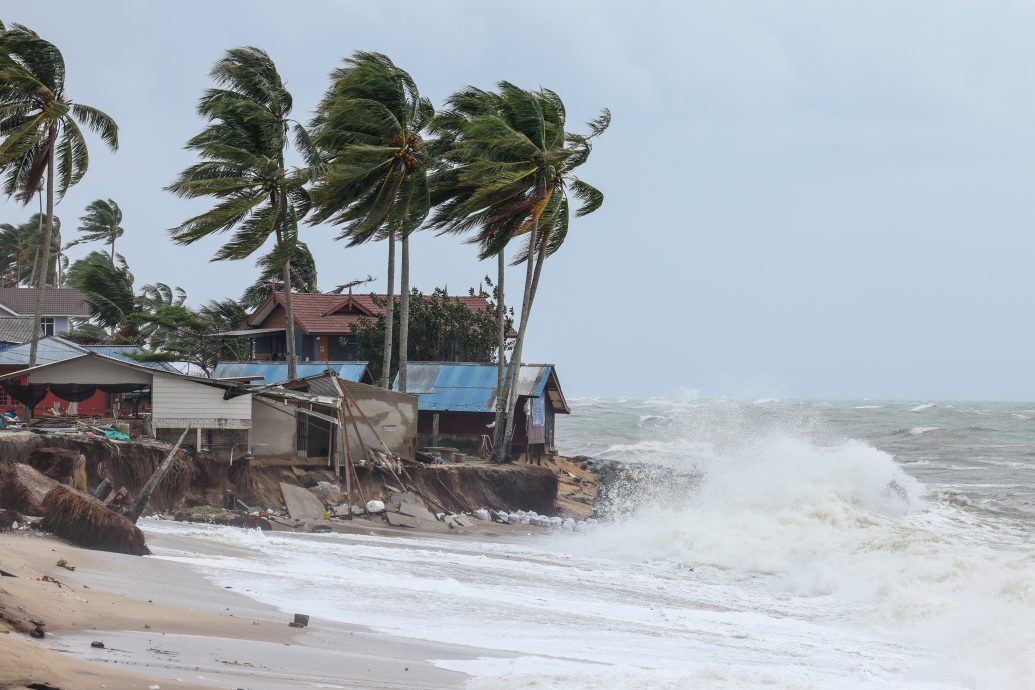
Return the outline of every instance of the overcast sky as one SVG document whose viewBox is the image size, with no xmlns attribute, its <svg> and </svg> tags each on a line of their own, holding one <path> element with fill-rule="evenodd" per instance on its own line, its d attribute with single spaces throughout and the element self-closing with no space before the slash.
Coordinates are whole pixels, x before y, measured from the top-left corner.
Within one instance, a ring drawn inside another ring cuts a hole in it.
<svg viewBox="0 0 1035 690">
<path fill-rule="evenodd" d="M 212 63 L 229 47 L 254 44 L 271 53 L 294 96 L 296 116 L 304 121 L 326 86 L 328 72 L 355 49 L 382 51 L 407 70 L 436 105 L 465 83 L 487 88 L 503 78 L 527 87 L 548 86 L 563 96 L 573 130 L 608 105 L 615 119 L 580 175 L 606 192 L 606 203 L 595 215 L 575 220 L 563 250 L 547 262 L 531 322 L 526 361 L 554 362 L 568 395 L 661 395 L 688 389 L 737 397 L 1031 399 L 1035 394 L 1033 298 L 1035 291 L 1035 4 L 1018 1 L 884 1 L 528 2 L 131 2 L 4 3 L 0 20 L 25 24 L 61 47 L 67 64 L 69 97 L 106 110 L 121 127 L 121 149 L 113 156 L 92 138 L 90 171 L 57 207 L 69 239 L 86 204 L 97 197 L 114 197 L 124 209 L 127 234 L 119 244 L 140 284 L 159 280 L 186 288 L 192 303 L 239 294 L 255 277 L 251 261 L 208 263 L 219 239 L 184 248 L 169 243 L 166 230 L 205 206 L 161 191 L 194 158 L 181 147 L 201 126 L 194 109 Z M 412 277 L 415 287 L 462 293 L 496 269 L 461 241 L 423 233 L 413 242 Z M 385 245 L 346 250 L 333 241 L 334 227 L 306 228 L 324 289 L 372 273 L 383 291 Z M 32 210 L 0 201 L 0 222 L 21 222 Z M 516 269 L 507 278 L 515 288 L 523 277 Z"/>
</svg>

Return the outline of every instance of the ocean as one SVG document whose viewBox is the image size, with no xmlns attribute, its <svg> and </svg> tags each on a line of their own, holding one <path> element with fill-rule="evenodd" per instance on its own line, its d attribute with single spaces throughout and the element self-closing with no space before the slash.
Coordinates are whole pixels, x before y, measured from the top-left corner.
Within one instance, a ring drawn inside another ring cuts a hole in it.
<svg viewBox="0 0 1035 690">
<path fill-rule="evenodd" d="M 396 635 L 475 646 L 489 651 L 479 660 L 436 659 L 437 665 L 471 674 L 470 688 L 742 688 L 847 689 L 851 688 L 1028 690 L 1035 685 L 1035 404 L 972 402 L 709 400 L 690 395 L 646 400 L 576 399 L 570 416 L 559 420 L 557 436 L 561 452 L 661 466 L 696 478 L 689 488 L 679 483 L 624 495 L 619 516 L 588 532 L 571 534 L 531 528 L 528 534 L 499 540 L 426 536 L 293 535 L 144 520 L 145 532 L 185 535 L 223 546 L 223 556 L 160 549 L 157 556 L 190 563 L 213 581 L 287 610 L 361 624 Z"/>
</svg>

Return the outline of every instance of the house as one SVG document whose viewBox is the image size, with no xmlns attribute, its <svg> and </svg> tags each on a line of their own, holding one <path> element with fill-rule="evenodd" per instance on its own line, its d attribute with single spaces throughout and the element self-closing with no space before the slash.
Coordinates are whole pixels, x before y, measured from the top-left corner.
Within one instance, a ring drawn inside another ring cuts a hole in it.
<svg viewBox="0 0 1035 690">
<path fill-rule="evenodd" d="M 137 363 L 130 355 L 144 353 L 141 348 L 130 345 L 81 345 L 57 336 L 49 336 L 39 339 L 36 361 L 37 365 L 59 362 L 92 353 L 132 363 Z M 97 389 L 90 397 L 76 401 L 71 401 L 49 393 L 34 406 L 34 416 L 51 413 L 55 408 L 76 414 L 107 417 L 112 416 L 119 399 L 114 393 Z M 31 344 L 26 343 L 0 351 L 0 377 L 27 369 L 29 365 Z M 9 395 L 6 389 L 0 389 L 0 410 L 21 404 Z M 147 368 L 174 373 L 179 373 L 172 365 L 162 362 L 138 363 Z"/>
<path fill-rule="evenodd" d="M 496 405 L 497 365 L 490 363 L 462 363 L 410 362 L 408 368 L 408 392 L 418 397 L 418 447 L 452 447 L 471 453 L 483 453 L 492 440 Z M 515 455 L 523 454 L 531 459 L 553 451 L 555 446 L 555 418 L 557 414 L 570 414 L 570 409 L 564 397 L 554 366 L 549 364 L 524 364 L 518 376 L 512 451 Z M 398 389 L 398 376 L 393 387 Z"/>
<path fill-rule="evenodd" d="M 60 335 L 68 332 L 75 321 L 88 319 L 91 315 L 84 292 L 73 288 L 47 288 L 44 292 L 41 326 L 42 335 Z M 0 317 L 33 317 L 35 313 L 36 299 L 36 288 L 16 287 L 0 287 Z"/>
<path fill-rule="evenodd" d="M 343 362 L 353 360 L 358 356 L 358 344 L 349 340 L 358 324 L 366 319 L 376 319 L 383 314 L 383 309 L 378 306 L 373 295 L 346 295 L 315 293 L 291 293 L 295 330 L 296 355 L 299 361 Z M 286 337 L 284 299 L 284 292 L 272 292 L 270 296 L 251 314 L 239 330 L 219 333 L 221 337 L 250 339 L 252 343 L 252 358 L 261 361 L 277 361 L 286 359 Z M 490 303 L 483 297 L 461 296 L 457 298 L 472 310 L 487 309 Z"/>
<path fill-rule="evenodd" d="M 240 385 L 187 375 L 175 371 L 135 362 L 111 352 L 88 351 L 72 357 L 44 363 L 0 376 L 0 383 L 9 395 L 26 405 L 53 396 L 67 402 L 88 400 L 99 392 L 114 394 L 149 391 L 151 402 L 150 424 L 153 435 L 160 440 L 175 442 L 186 427 L 191 430 L 184 442 L 183 446 L 207 450 L 218 456 L 243 455 L 248 452 L 252 423 L 250 394 L 227 395 Z"/>
<path fill-rule="evenodd" d="M 282 383 L 288 380 L 286 361 L 262 361 L 236 362 L 222 362 L 214 368 L 211 377 L 215 379 L 234 379 L 259 384 L 271 384 Z M 322 362 L 298 362 L 296 366 L 296 377 L 301 378 L 323 375 L 325 371 L 332 370 L 343 380 L 370 384 L 374 383 L 367 362 L 320 361 Z"/>
<path fill-rule="evenodd" d="M 341 447 L 337 416 L 339 398 L 338 385 L 346 392 L 349 420 L 346 425 L 349 455 L 356 466 L 366 466 L 368 459 L 367 447 L 379 450 L 387 449 L 399 456 L 412 459 L 416 451 L 418 414 L 416 397 L 337 377 L 331 369 L 323 373 L 286 382 L 279 386 L 251 387 L 244 389 L 253 391 L 252 416 L 253 420 L 252 455 L 259 460 L 284 460 L 296 465 L 299 458 L 308 458 L 322 465 L 341 467 L 346 459 Z"/>
</svg>

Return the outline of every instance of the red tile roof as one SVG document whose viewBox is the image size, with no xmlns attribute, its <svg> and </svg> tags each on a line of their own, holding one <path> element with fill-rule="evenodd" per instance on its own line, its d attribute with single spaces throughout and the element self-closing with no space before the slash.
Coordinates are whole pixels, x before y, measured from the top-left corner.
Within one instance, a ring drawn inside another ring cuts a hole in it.
<svg viewBox="0 0 1035 690">
<path fill-rule="evenodd" d="M 377 306 L 370 294 L 341 295 L 318 293 L 296 293 L 292 292 L 292 304 L 296 326 L 311 335 L 346 335 L 351 334 L 355 325 L 365 318 L 375 319 L 383 313 L 383 309 Z M 484 297 L 456 296 L 472 311 L 486 309 L 489 303 Z M 262 327 L 262 322 L 255 322 L 253 317 L 267 310 L 269 299 L 254 312 L 247 325 L 254 328 Z M 273 294 L 277 304 L 283 307 L 284 295 L 281 291 Z M 385 295 L 377 295 L 384 301 Z"/>
<path fill-rule="evenodd" d="M 86 317 L 90 316 L 90 311 L 83 292 L 73 288 L 47 288 L 44 293 L 43 316 L 57 316 Z M 34 314 L 36 289 L 23 287 L 0 288 L 0 305 L 18 315 L 29 316 Z"/>
</svg>

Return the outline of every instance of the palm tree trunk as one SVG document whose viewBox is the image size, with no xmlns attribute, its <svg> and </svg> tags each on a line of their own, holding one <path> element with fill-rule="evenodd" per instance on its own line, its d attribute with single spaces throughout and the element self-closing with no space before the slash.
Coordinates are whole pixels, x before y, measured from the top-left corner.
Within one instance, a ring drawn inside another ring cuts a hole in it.
<svg viewBox="0 0 1035 690">
<path fill-rule="evenodd" d="M 393 230 L 388 237 L 388 269 L 385 311 L 385 334 L 383 354 L 382 386 L 385 390 L 390 388 L 391 380 L 391 367 L 394 318 L 394 292 L 395 270 L 395 235 Z"/>
<path fill-rule="evenodd" d="M 400 288 L 400 318 L 399 341 L 399 391 L 407 392 L 408 341 L 410 287 L 409 282 L 409 236 L 403 236 L 401 240 L 401 265 Z"/>
<path fill-rule="evenodd" d="M 495 462 L 506 462 L 510 455 L 510 441 L 513 431 L 514 406 L 516 402 L 516 383 L 520 369 L 522 352 L 531 303 L 532 285 L 535 268 L 534 254 L 533 250 L 538 241 L 539 222 L 535 220 L 530 235 L 521 313 L 518 332 L 507 373 L 505 386 L 501 394 L 506 402 L 503 412 L 504 421 L 503 428 L 494 428 L 493 458 Z"/>
<path fill-rule="evenodd" d="M 112 263 L 114 263 L 115 251 L 115 238 L 113 234 L 111 241 L 110 260 L 111 258 Z"/>
<path fill-rule="evenodd" d="M 511 361 L 511 367 L 508 371 L 506 429 L 503 441 L 504 457 L 510 458 L 514 428 L 515 414 L 514 410 L 517 399 L 517 386 L 521 367 L 523 346 L 529 318 L 540 276 L 545 255 L 547 242 L 540 242 L 538 257 L 531 272 L 531 281 L 527 283 L 522 308 L 519 331 Z M 530 245 L 529 251 L 528 268 L 532 268 L 533 253 L 531 249 L 534 243 Z M 537 232 L 533 231 L 532 237 L 536 238 Z"/>
<path fill-rule="evenodd" d="M 501 429 L 505 423 L 503 413 L 505 408 L 503 394 L 506 363 L 505 342 L 506 344 L 504 289 L 505 267 L 505 260 L 504 251 L 501 249 L 497 256 L 498 261 L 497 290 L 497 328 L 498 344 L 497 355 L 497 370 L 496 405 L 494 425 L 494 429 Z"/>
<path fill-rule="evenodd" d="M 49 133 L 49 142 L 47 172 L 47 207 L 43 232 L 41 251 L 42 255 L 36 271 L 36 297 L 33 321 L 34 328 L 30 347 L 29 366 L 35 366 L 39 342 L 47 274 L 46 268 L 49 264 L 51 239 L 53 224 L 54 202 L 54 175 L 56 128 L 52 126 Z"/>
<path fill-rule="evenodd" d="M 284 265 L 282 271 L 284 285 L 285 307 L 285 331 L 287 354 L 287 372 L 288 380 L 293 380 L 297 378 L 297 362 L 295 338 L 295 331 L 293 317 L 291 272 L 290 259 Z"/>
</svg>

